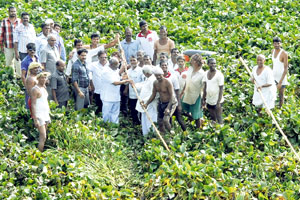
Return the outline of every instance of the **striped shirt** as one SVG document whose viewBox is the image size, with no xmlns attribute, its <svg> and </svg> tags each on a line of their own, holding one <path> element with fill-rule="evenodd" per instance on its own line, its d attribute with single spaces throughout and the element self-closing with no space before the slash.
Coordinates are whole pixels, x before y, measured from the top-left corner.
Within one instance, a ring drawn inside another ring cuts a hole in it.
<svg viewBox="0 0 300 200">
<path fill-rule="evenodd" d="M 28 24 L 26 27 L 23 23 L 21 23 L 14 29 L 13 36 L 13 40 L 15 42 L 13 43 L 18 42 L 18 51 L 22 53 L 27 53 L 27 50 L 26 45 L 29 43 L 35 43 L 36 41 L 36 33 L 34 28 L 32 24 Z"/>
<path fill-rule="evenodd" d="M 5 18 L 7 19 L 2 20 L 1 24 L 0 33 L 0 46 L 3 47 L 3 46 L 7 48 L 14 48 L 13 41 L 13 32 L 17 25 L 21 23 L 21 20 L 18 18 L 16 19 L 14 23 L 13 23 L 8 19 L 10 18 Z"/>
</svg>

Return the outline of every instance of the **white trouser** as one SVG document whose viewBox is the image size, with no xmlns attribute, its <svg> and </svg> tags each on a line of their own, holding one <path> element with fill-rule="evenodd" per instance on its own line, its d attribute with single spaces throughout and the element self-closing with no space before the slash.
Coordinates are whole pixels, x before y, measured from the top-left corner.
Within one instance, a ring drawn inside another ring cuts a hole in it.
<svg viewBox="0 0 300 200">
<path fill-rule="evenodd" d="M 15 59 L 15 53 L 14 48 L 4 48 L 5 59 L 6 61 L 6 66 L 9 66 L 13 67 L 14 71 L 14 75 L 15 73 L 18 78 L 22 77 L 21 76 L 21 62 L 16 60 Z"/>
<path fill-rule="evenodd" d="M 150 121 L 148 119 L 145 112 L 142 112 L 142 131 L 144 136 L 146 136 L 150 130 L 150 129 L 152 125 Z M 157 112 L 156 108 L 152 107 L 154 106 L 149 106 L 147 111 L 149 115 L 153 122 L 157 122 Z"/>
<path fill-rule="evenodd" d="M 119 122 L 120 104 L 120 102 L 111 102 L 103 101 L 103 105 L 102 110 L 103 118 L 104 122 L 110 122 L 118 124 Z"/>
</svg>

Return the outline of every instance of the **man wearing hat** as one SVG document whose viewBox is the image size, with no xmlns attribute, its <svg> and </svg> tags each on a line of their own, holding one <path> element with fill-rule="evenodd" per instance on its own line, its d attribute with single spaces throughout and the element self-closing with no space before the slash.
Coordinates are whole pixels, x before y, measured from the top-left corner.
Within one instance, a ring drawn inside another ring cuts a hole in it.
<svg viewBox="0 0 300 200">
<path fill-rule="evenodd" d="M 25 57 L 21 63 L 21 78 L 24 85 L 25 85 L 25 82 L 27 75 L 29 65 L 33 62 L 39 62 L 38 58 L 36 54 L 36 47 L 35 43 L 28 43 L 26 46 L 28 55 Z"/>
<path fill-rule="evenodd" d="M 31 91 L 32 111 L 32 117 L 34 120 L 34 124 L 37 128 L 39 132 L 39 140 L 38 149 L 43 152 L 45 142 L 46 140 L 47 125 L 51 122 L 50 117 L 50 110 L 48 102 L 48 94 L 45 87 L 45 84 L 50 74 L 49 72 L 42 72 L 36 76 L 37 81 L 38 81 L 37 85 L 34 86 Z"/>
<path fill-rule="evenodd" d="M 24 84 L 26 89 L 25 98 L 26 107 L 27 109 L 31 109 L 30 101 L 30 94 L 31 90 L 37 83 L 36 77 L 38 73 L 41 69 L 41 67 L 40 63 L 36 62 L 32 62 L 29 66 L 28 68 L 28 72 L 27 77 Z"/>
<path fill-rule="evenodd" d="M 145 54 L 150 56 L 151 58 L 151 60 L 153 60 L 154 50 L 154 43 L 159 39 L 157 33 L 154 31 L 148 29 L 148 25 L 146 21 L 142 20 L 139 24 L 141 31 L 141 32 L 137 34 L 136 39 L 136 40 L 140 42 L 141 46 L 141 48 L 145 53 Z"/>
</svg>

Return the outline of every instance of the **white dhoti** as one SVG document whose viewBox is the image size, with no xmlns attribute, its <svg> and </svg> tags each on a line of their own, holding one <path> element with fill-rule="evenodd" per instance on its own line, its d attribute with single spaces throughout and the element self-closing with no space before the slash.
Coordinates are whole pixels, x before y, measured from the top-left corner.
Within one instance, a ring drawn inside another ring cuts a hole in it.
<svg viewBox="0 0 300 200">
<path fill-rule="evenodd" d="M 148 118 L 147 117 L 146 113 L 144 112 L 142 112 L 142 132 L 145 137 L 149 132 L 152 125 Z M 147 110 L 148 113 L 153 122 L 157 122 L 157 109 L 155 107 L 151 106 L 149 106 Z"/>
<path fill-rule="evenodd" d="M 120 102 L 111 102 L 103 101 L 103 105 L 102 110 L 103 118 L 104 122 L 109 122 L 118 124 L 119 122 L 120 104 Z"/>
</svg>

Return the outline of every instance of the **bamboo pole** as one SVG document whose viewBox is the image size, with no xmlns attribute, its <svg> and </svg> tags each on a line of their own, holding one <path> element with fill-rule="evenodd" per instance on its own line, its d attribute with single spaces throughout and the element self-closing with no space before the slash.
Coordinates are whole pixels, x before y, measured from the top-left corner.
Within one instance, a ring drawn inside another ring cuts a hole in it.
<svg viewBox="0 0 300 200">
<path fill-rule="evenodd" d="M 145 112 L 148 119 L 151 123 L 155 131 L 155 132 L 158 136 L 162 142 L 167 151 L 170 152 L 170 148 L 169 150 L 168 146 L 165 141 L 161 135 L 159 131 L 155 125 L 147 111 L 147 110 L 142 104 L 142 107 L 144 111 Z M 119 43 L 119 47 L 121 52 L 121 56 L 123 60 L 124 63 L 125 61 L 125 72 L 127 75 L 127 63 L 124 53 L 124 51 L 121 45 L 120 40 L 117 42 Z M 142 102 L 142 100 L 138 94 L 137 90 L 134 84 L 135 83 L 130 83 L 137 97 L 139 102 Z"/>
<path fill-rule="evenodd" d="M 266 108 L 267 112 L 271 117 L 276 126 L 282 135 L 285 140 L 292 150 L 293 152 L 296 156 L 299 161 L 300 161 L 300 158 L 298 154 L 295 150 L 294 148 L 283 131 L 277 121 L 271 110 L 269 108 L 267 104 L 261 91 L 261 89 L 258 89 L 258 91 L 261 97 Z M 251 72 L 247 65 L 244 61 L 242 57 L 240 57 L 240 60 L 248 72 L 251 77 L 252 72 L 251 74 Z M 254 82 L 256 87 L 259 88 L 259 87 L 254 77 L 253 76 Z"/>
</svg>

